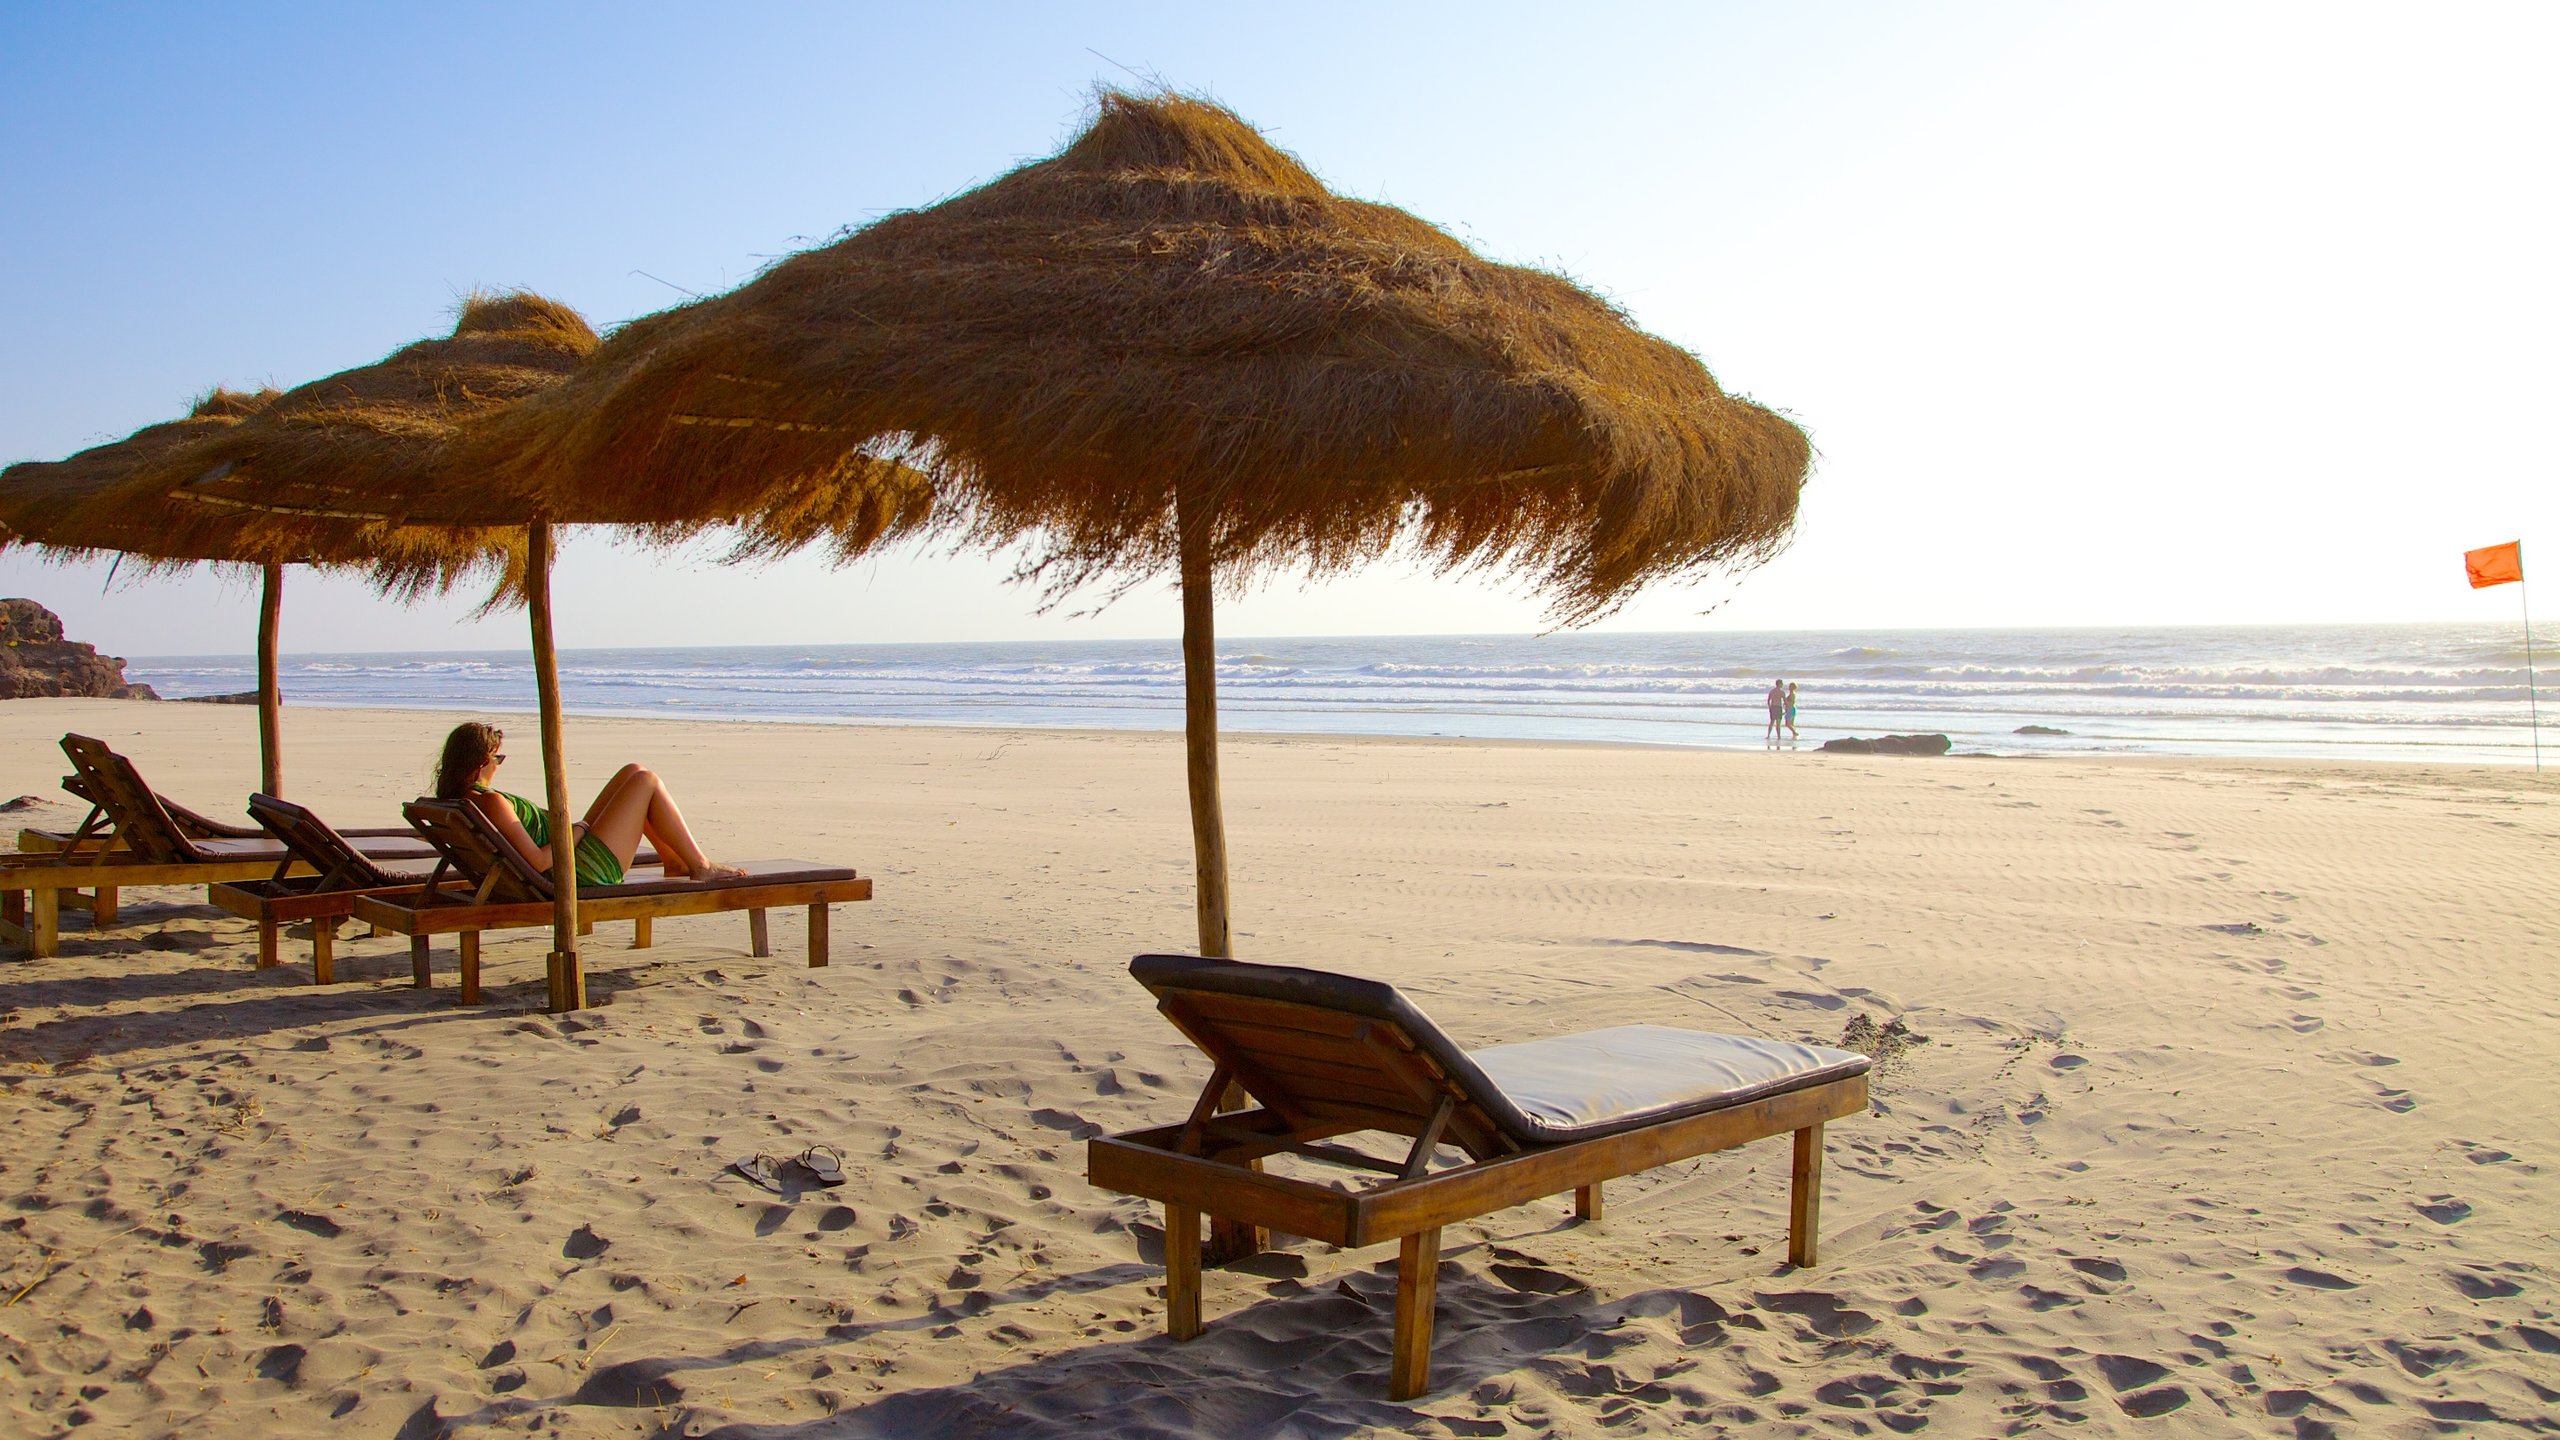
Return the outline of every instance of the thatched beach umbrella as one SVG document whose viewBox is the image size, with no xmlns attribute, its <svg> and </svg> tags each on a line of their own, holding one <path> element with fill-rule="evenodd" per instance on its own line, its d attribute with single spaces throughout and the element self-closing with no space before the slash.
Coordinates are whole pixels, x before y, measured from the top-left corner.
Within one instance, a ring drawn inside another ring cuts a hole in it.
<svg viewBox="0 0 2560 1440">
<path fill-rule="evenodd" d="M 1203 954 L 1229 954 L 1223 831 L 1216 772 L 1212 589 L 1279 565 L 1338 571 L 1408 538 L 1446 567 L 1512 570 L 1549 598 L 1559 624 L 1603 615 L 1648 581 L 1758 563 L 1785 542 L 1811 455 L 1805 436 L 1780 415 L 1725 393 L 1693 355 L 1636 329 L 1611 305 L 1552 273 L 1492 263 L 1405 211 L 1334 195 L 1299 162 L 1222 107 L 1185 97 L 1108 94 L 1092 124 L 1060 153 L 929 209 L 895 215 L 776 265 L 741 289 L 631 323 L 566 383 L 484 426 L 478 443 L 489 471 L 571 507 L 608 503 L 627 519 L 664 521 L 734 505 L 741 492 L 859 462 L 864 453 L 901 454 L 970 506 L 980 539 L 1044 541 L 1030 570 L 1059 592 L 1090 580 L 1177 573 L 1183 596 L 1188 751 Z"/>
<path fill-rule="evenodd" d="M 572 309 L 539 296 L 513 293 L 468 299 L 451 336 L 418 342 L 378 362 L 290 391 L 213 442 L 187 451 L 183 475 L 165 469 L 155 478 L 198 509 L 207 525 L 228 524 L 245 514 L 275 533 L 331 533 L 349 526 L 388 527 L 395 534 L 453 526 L 453 534 L 476 536 L 495 526 L 523 537 L 525 560 L 518 583 L 529 610 L 551 833 L 571 834 L 550 584 L 556 524 L 631 522 L 628 508 L 608 499 L 563 504 L 528 488 L 501 484 L 469 462 L 465 435 L 553 388 L 597 348 L 595 333 Z M 635 527 L 671 539 L 747 514 L 770 518 L 766 528 L 742 544 L 744 553 L 770 547 L 781 526 L 827 538 L 848 556 L 927 520 L 932 496 L 918 475 L 897 463 L 862 461 L 844 463 L 778 493 L 771 488 L 742 490 L 732 511 L 709 510 Z M 550 963 L 552 1010 L 584 1007 L 583 967 L 578 954 L 574 860 L 569 846 L 554 846 L 555 944 Z"/>
<path fill-rule="evenodd" d="M 450 335 L 412 343 L 383 359 L 289 390 L 250 416 L 125 482 L 128 494 L 142 501 L 163 497 L 184 514 L 180 535 L 234 532 L 359 544 L 367 537 L 431 536 L 456 549 L 482 548 L 499 536 L 522 557 L 507 578 L 530 612 L 548 807 L 556 834 L 570 834 L 549 589 L 553 537 L 530 498 L 470 485 L 471 513 L 410 520 L 412 497 L 437 495 L 446 453 L 464 426 L 552 385 L 596 348 L 597 335 L 575 310 L 543 297 L 517 292 L 469 296 Z M 554 876 L 562 895 L 552 969 L 553 1009 L 565 1008 L 563 981 L 576 973 L 574 861 L 564 844 Z"/>
<path fill-rule="evenodd" d="M 336 525 L 319 534 L 273 527 L 251 512 L 212 513 L 169 497 L 165 483 L 149 478 L 186 465 L 186 456 L 274 404 L 275 391 L 239 392 L 217 389 L 196 402 L 188 415 L 54 462 L 24 462 L 0 470 L 0 544 L 29 544 L 65 561 L 109 554 L 136 560 L 145 570 L 182 569 L 201 563 L 257 569 L 263 579 L 258 643 L 261 786 L 269 793 L 282 793 L 278 638 L 284 565 L 301 563 L 358 570 L 387 594 L 406 599 L 456 584 L 477 570 L 515 568 L 520 544 L 502 538 L 373 523 Z"/>
</svg>

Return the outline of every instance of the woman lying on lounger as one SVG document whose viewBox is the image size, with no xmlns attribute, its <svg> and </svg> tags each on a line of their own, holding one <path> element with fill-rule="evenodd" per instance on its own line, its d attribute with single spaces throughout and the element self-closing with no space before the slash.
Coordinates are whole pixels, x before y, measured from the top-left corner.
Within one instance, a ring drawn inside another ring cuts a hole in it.
<svg viewBox="0 0 2560 1440">
<path fill-rule="evenodd" d="M 622 767 L 604 786 L 582 820 L 572 823 L 574 869 L 581 885 L 618 885 L 644 837 L 656 850 L 668 878 L 731 879 L 745 875 L 742 870 L 708 861 L 656 773 L 635 764 Z M 483 723 L 468 722 L 456 727 L 446 740 L 437 769 L 434 793 L 440 799 L 465 799 L 475 806 L 526 861 L 547 874 L 553 867 L 550 814 L 544 806 L 490 786 L 506 756 L 500 748 L 504 732 Z"/>
</svg>

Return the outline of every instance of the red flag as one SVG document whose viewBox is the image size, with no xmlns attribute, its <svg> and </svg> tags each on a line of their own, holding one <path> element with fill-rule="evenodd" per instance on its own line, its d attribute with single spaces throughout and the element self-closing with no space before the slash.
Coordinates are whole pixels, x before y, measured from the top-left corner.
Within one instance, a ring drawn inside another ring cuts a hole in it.
<svg viewBox="0 0 2560 1440">
<path fill-rule="evenodd" d="M 2466 551 L 2465 560 L 2470 586 L 2475 589 L 2506 583 L 2520 583 L 2523 579 L 2521 556 L 2521 541 Z"/>
</svg>

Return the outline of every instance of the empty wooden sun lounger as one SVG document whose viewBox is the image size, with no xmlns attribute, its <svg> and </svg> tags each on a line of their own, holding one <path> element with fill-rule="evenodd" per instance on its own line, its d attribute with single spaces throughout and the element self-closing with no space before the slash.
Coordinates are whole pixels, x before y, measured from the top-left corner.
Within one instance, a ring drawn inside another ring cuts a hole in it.
<svg viewBox="0 0 2560 1440">
<path fill-rule="evenodd" d="M 404 816 L 435 846 L 443 863 L 425 886 L 414 895 L 367 893 L 354 897 L 354 916 L 384 930 L 411 935 L 413 966 L 424 975 L 429 936 L 457 935 L 462 1004 L 480 1001 L 480 936 L 484 931 L 549 927 L 554 919 L 551 879 L 531 866 L 474 807 L 459 801 L 421 799 L 404 806 Z M 647 946 L 654 918 L 747 911 L 753 955 L 771 954 L 765 912 L 772 907 L 806 905 L 808 912 L 808 964 L 820 968 L 828 963 L 828 906 L 871 898 L 872 882 L 851 869 L 794 860 L 744 862 L 745 877 L 727 880 L 668 879 L 653 868 L 636 866 L 621 885 L 580 887 L 578 911 L 582 922 L 635 920 L 635 946 Z"/>
<path fill-rule="evenodd" d="M 414 894 L 431 876 L 436 862 L 426 859 L 374 861 L 308 809 L 271 795 L 253 794 L 247 808 L 267 833 L 286 848 L 292 858 L 267 878 L 226 882 L 209 886 L 211 903 L 259 925 L 258 968 L 270 968 L 280 964 L 280 930 L 283 925 L 308 922 L 311 927 L 314 984 L 334 981 L 334 942 L 338 922 L 353 915 L 355 897 L 361 893 Z M 415 967 L 419 986 L 427 984 L 422 968 Z"/>
<path fill-rule="evenodd" d="M 1169 1334 L 1182 1341 L 1201 1333 L 1200 1219 L 1205 1215 L 1350 1247 L 1400 1240 L 1390 1396 L 1411 1399 L 1426 1391 L 1441 1227 L 1570 1190 L 1584 1219 L 1599 1219 L 1603 1181 L 1770 1136 L 1794 1134 L 1789 1260 L 1800 1267 L 1815 1264 L 1824 1123 L 1866 1109 L 1868 1056 L 1816 1046 L 1655 1026 L 1626 1026 L 1466 1052 L 1391 986 L 1327 972 L 1153 954 L 1135 958 L 1130 970 L 1158 998 L 1160 1010 L 1212 1059 L 1215 1070 L 1185 1123 L 1090 1140 L 1087 1175 L 1094 1185 L 1163 1202 Z M 1362 1189 L 1263 1173 L 1260 1159 L 1284 1153 L 1388 1176 Z M 1408 1154 L 1390 1161 L 1324 1141 L 1367 1130 L 1414 1138 Z M 1261 1108 L 1219 1114 L 1230 1086 L 1240 1086 Z M 1467 1163 L 1431 1170 L 1439 1146 L 1463 1150 Z"/>
<path fill-rule="evenodd" d="M 259 924 L 258 967 L 267 968 L 280 964 L 280 928 L 291 923 L 310 923 L 313 948 L 313 983 L 325 985 L 334 981 L 334 945 L 337 923 L 352 917 L 358 894 L 413 895 L 431 878 L 440 862 L 423 859 L 375 861 L 308 809 L 273 796 L 251 795 L 247 808 L 266 833 L 287 847 L 300 874 L 277 873 L 264 879 L 227 882 L 208 888 L 211 903 Z M 421 989 L 429 984 L 423 944 L 412 944 L 413 981 Z M 644 849 L 636 861 L 655 864 L 654 854 Z M 416 837 L 418 832 L 404 825 L 398 834 Z"/>
<path fill-rule="evenodd" d="M 127 759 L 90 737 L 66 734 L 61 741 L 76 770 L 77 791 L 95 804 L 90 817 L 59 845 L 0 858 L 0 937 L 25 945 L 32 957 L 52 956 L 58 947 L 60 910 L 67 904 L 88 906 L 100 927 L 113 922 L 118 889 L 136 885 L 189 885 L 255 879 L 294 863 L 290 852 L 275 838 L 199 837 L 187 832 L 213 824 L 189 812 L 194 826 L 183 826 Z M 373 860 L 432 859 L 435 850 L 412 831 L 362 840 L 358 847 Z"/>
</svg>

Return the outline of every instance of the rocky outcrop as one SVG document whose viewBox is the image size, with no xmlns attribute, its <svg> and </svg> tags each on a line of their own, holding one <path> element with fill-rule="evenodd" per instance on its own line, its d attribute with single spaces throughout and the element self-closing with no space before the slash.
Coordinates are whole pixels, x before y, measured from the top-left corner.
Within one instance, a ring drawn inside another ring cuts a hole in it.
<svg viewBox="0 0 2560 1440">
<path fill-rule="evenodd" d="M 100 655 L 92 645 L 66 640 L 60 618 L 38 603 L 25 598 L 0 599 L 0 699 L 65 696 L 157 700 L 150 686 L 126 683 L 122 658 Z"/>
<path fill-rule="evenodd" d="M 257 691 L 171 697 L 176 701 L 207 704 L 256 705 L 260 697 Z"/>
<path fill-rule="evenodd" d="M 1922 735 L 1889 735 L 1873 739 L 1845 737 L 1825 741 L 1820 748 L 1823 752 L 1853 754 L 1944 755 L 1952 749 L 1949 737 L 1943 734 Z"/>
</svg>

